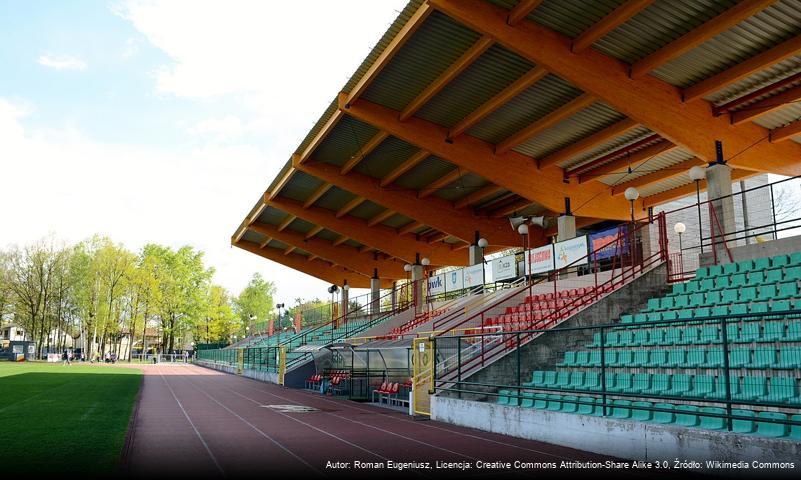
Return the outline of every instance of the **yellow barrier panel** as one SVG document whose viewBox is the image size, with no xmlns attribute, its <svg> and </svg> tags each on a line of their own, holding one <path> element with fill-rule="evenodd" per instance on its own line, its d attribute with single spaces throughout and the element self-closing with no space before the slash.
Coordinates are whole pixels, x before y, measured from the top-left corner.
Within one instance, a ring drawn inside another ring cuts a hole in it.
<svg viewBox="0 0 801 480">
<path fill-rule="evenodd" d="M 240 348 L 236 350 L 236 356 L 237 374 L 241 375 L 242 373 L 243 375 L 244 367 L 244 348 Z"/>
<path fill-rule="evenodd" d="M 413 340 L 413 361 L 414 365 L 413 388 L 413 413 L 430 416 L 430 399 L 433 388 L 434 366 L 435 362 L 433 348 L 433 344 L 429 338 L 418 338 Z"/>
<path fill-rule="evenodd" d="M 280 346 L 278 352 L 278 385 L 284 385 L 284 381 L 286 370 L 286 346 Z"/>
</svg>

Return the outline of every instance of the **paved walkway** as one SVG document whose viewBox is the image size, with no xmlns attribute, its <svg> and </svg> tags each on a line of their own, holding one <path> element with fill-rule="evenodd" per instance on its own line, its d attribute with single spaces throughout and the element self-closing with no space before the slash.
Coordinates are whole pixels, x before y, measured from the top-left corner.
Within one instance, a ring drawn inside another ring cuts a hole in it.
<svg viewBox="0 0 801 480">
<path fill-rule="evenodd" d="M 139 404 L 126 459 L 128 471 L 135 477 L 170 476 L 234 476 L 284 472 L 315 476 L 338 474 L 363 476 L 385 474 L 388 470 L 343 471 L 325 467 L 328 462 L 385 462 L 452 462 L 501 461 L 554 462 L 584 460 L 604 461 L 606 457 L 538 442 L 525 440 L 429 421 L 416 421 L 403 413 L 260 382 L 191 365 L 147 365 Z M 485 473 L 474 469 L 466 472 L 452 470 L 404 471 L 404 477 L 474 476 Z M 315 408 L 312 412 L 285 412 L 269 406 L 298 405 Z M 644 477 L 653 472 L 625 472 Z M 529 476 L 537 471 L 517 472 Z"/>
</svg>

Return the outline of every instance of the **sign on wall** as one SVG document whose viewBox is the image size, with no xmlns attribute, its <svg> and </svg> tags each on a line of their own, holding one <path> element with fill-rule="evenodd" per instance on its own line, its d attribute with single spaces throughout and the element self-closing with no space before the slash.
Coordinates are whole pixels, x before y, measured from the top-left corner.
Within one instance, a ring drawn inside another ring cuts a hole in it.
<svg viewBox="0 0 801 480">
<path fill-rule="evenodd" d="M 533 274 L 547 272 L 554 269 L 554 251 L 553 246 L 551 244 L 529 250 L 525 259 L 525 268 L 527 274 Z"/>
<path fill-rule="evenodd" d="M 445 283 L 444 274 L 441 274 L 428 278 L 428 295 L 434 295 L 446 292 L 445 291 Z"/>
<path fill-rule="evenodd" d="M 496 281 L 516 278 L 518 273 L 517 266 L 516 257 L 513 253 L 512 255 L 507 255 L 493 260 L 492 264 L 493 280 Z"/>
<path fill-rule="evenodd" d="M 445 278 L 445 291 L 450 292 L 461 290 L 465 288 L 464 281 L 464 275 L 462 269 L 458 269 L 442 274 Z"/>
<path fill-rule="evenodd" d="M 599 260 L 611 258 L 615 256 L 618 252 L 617 241 L 620 235 L 622 251 L 624 252 L 628 250 L 628 239 L 626 235 L 621 235 L 618 226 L 598 232 L 589 235 L 590 248 L 590 252 L 595 252 L 593 255 Z"/>
<path fill-rule="evenodd" d="M 470 288 L 482 285 L 484 284 L 484 267 L 483 263 L 479 263 L 479 264 L 463 268 L 464 288 Z"/>
<path fill-rule="evenodd" d="M 556 270 L 569 265 L 574 266 L 588 264 L 588 259 L 587 255 L 588 251 L 588 240 L 586 235 L 578 237 L 554 244 L 554 263 Z"/>
</svg>

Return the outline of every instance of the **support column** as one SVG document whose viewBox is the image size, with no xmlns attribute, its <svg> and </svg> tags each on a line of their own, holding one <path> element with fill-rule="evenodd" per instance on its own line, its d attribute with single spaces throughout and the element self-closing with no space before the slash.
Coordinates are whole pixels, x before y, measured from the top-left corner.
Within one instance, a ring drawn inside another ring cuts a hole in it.
<svg viewBox="0 0 801 480">
<path fill-rule="evenodd" d="M 377 315 L 380 309 L 380 280 L 378 277 L 378 270 L 374 268 L 374 274 L 370 281 L 371 295 L 371 307 L 370 311 L 371 315 Z"/>
<path fill-rule="evenodd" d="M 710 216 L 711 231 L 714 232 L 712 242 L 715 247 L 718 262 L 723 262 L 723 258 L 727 258 L 725 238 L 725 234 L 736 231 L 734 211 L 734 203 L 732 195 L 731 168 L 722 161 L 722 152 L 719 152 L 719 162 L 706 167 L 707 191 L 714 217 Z"/>
<path fill-rule="evenodd" d="M 557 241 L 562 241 L 571 239 L 576 237 L 576 221 L 575 216 L 568 214 L 560 216 L 557 220 Z"/>
<path fill-rule="evenodd" d="M 341 289 L 342 292 L 341 297 L 341 304 L 340 308 L 342 313 L 341 313 L 343 321 L 342 324 L 347 324 L 348 320 L 348 313 L 349 307 L 348 309 L 349 295 L 349 286 L 345 280 Z"/>
<path fill-rule="evenodd" d="M 397 282 L 398 281 L 393 281 L 392 285 L 391 296 L 391 303 L 392 309 L 393 311 L 397 310 L 398 293 Z"/>
<path fill-rule="evenodd" d="M 413 296 L 413 300 L 415 304 L 415 313 L 420 313 L 423 311 L 423 307 L 425 303 L 425 296 L 427 289 L 424 280 L 424 267 L 419 264 L 412 265 L 411 277 L 414 290 Z"/>
</svg>

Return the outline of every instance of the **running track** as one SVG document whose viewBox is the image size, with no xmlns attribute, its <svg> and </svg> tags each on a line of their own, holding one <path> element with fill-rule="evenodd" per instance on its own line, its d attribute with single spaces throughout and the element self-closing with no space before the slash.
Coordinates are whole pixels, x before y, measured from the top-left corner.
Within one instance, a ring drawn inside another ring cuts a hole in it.
<svg viewBox="0 0 801 480">
<path fill-rule="evenodd" d="M 349 476 L 385 475 L 393 472 L 386 470 L 340 471 L 326 468 L 326 462 L 352 462 L 357 459 L 366 462 L 409 461 L 423 462 L 448 461 L 508 461 L 559 462 L 563 460 L 605 460 L 609 458 L 563 447 L 479 431 L 431 421 L 416 421 L 403 413 L 260 382 L 191 365 L 149 365 L 144 367 L 144 381 L 124 461 L 127 472 L 134 477 L 189 476 L 193 477 L 253 475 L 270 472 L 296 473 L 314 477 L 342 474 Z M 430 478 L 446 476 L 486 476 L 489 471 L 421 470 L 403 472 L 403 476 L 411 478 Z M 283 413 L 264 406 L 287 404 L 314 407 L 320 411 L 305 413 Z M 639 477 L 652 476 L 653 472 L 619 472 Z M 517 471 L 528 476 L 537 471 Z"/>
</svg>

